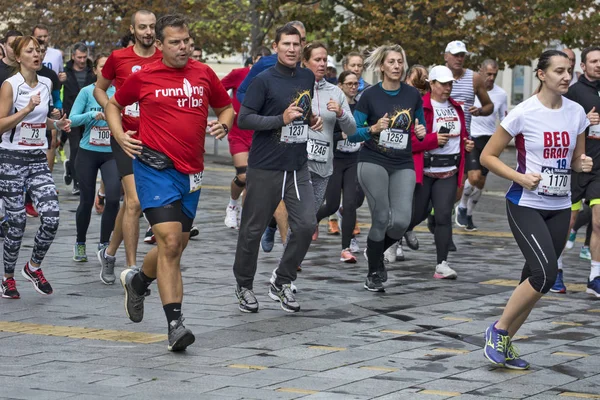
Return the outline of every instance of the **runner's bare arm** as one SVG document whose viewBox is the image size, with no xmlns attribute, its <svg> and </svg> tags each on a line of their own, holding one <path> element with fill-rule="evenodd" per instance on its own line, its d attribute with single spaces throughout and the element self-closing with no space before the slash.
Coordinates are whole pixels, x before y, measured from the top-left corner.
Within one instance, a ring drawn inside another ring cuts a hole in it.
<svg viewBox="0 0 600 400">
<path fill-rule="evenodd" d="M 13 105 L 13 90 L 9 82 L 2 85 L 0 92 L 0 132 L 5 132 L 14 128 L 39 104 L 39 95 L 38 98 L 37 104 L 34 105 L 35 101 L 33 99 L 33 95 L 28 105 L 28 106 L 11 115 L 9 115 Z"/>
<path fill-rule="evenodd" d="M 492 114 L 494 110 L 494 105 L 491 100 L 485 87 L 483 79 L 479 73 L 473 73 L 473 82 L 475 94 L 479 99 L 482 106 L 479 108 L 473 106 L 470 109 L 471 114 L 475 116 L 487 116 Z"/>
<path fill-rule="evenodd" d="M 113 97 L 108 102 L 105 108 L 105 113 L 106 119 L 112 134 L 115 139 L 127 155 L 133 159 L 136 154 L 140 154 L 141 148 L 141 141 L 132 138 L 131 135 L 136 133 L 133 131 L 124 132 L 121 121 L 121 110 L 124 108 Z"/>
<path fill-rule="evenodd" d="M 235 115 L 235 112 L 231 104 L 229 106 L 213 109 L 217 117 L 217 120 L 209 122 L 209 134 L 215 137 L 220 140 L 220 139 L 224 138 L 231 129 Z M 223 124 L 227 125 L 227 131 L 224 130 Z"/>
<path fill-rule="evenodd" d="M 94 97 L 98 103 L 105 109 L 109 100 L 107 93 L 108 89 L 112 83 L 112 81 L 107 79 L 102 76 L 98 76 L 96 83 L 93 93 Z"/>
</svg>

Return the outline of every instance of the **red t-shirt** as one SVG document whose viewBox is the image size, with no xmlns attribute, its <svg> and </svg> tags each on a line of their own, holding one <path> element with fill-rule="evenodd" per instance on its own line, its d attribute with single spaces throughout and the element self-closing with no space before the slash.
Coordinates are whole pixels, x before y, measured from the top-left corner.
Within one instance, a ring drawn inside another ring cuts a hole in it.
<svg viewBox="0 0 600 400">
<path fill-rule="evenodd" d="M 254 131 L 248 130 L 242 130 L 238 127 L 237 122 L 237 115 L 240 111 L 241 105 L 237 99 L 236 93 L 238 88 L 244 80 L 250 71 L 249 66 L 244 68 L 240 68 L 234 69 L 227 75 L 221 80 L 221 82 L 226 90 L 232 90 L 232 104 L 236 114 L 231 130 L 229 134 L 231 136 L 241 135 L 246 136 L 252 136 Z"/>
<path fill-rule="evenodd" d="M 134 50 L 134 46 L 129 47 L 113 51 L 108 58 L 102 70 L 103 77 L 112 81 L 117 91 L 131 74 L 140 70 L 143 65 L 149 64 L 162 59 L 162 52 L 156 48 L 153 55 L 149 57 L 142 57 L 136 54 Z M 125 130 L 137 131 L 139 127 L 139 112 L 137 105 L 133 105 L 128 108 L 123 110 L 122 115 L 122 125 Z"/>
<path fill-rule="evenodd" d="M 139 140 L 149 148 L 162 152 L 172 159 L 178 171 L 187 174 L 197 173 L 204 170 L 203 160 L 205 137 L 209 105 L 213 108 L 222 108 L 231 104 L 231 100 L 214 71 L 203 63 L 190 59 L 184 68 L 170 68 L 161 61 L 143 66 L 141 70 L 129 77 L 115 94 L 115 100 L 122 106 L 139 102 L 140 112 Z"/>
</svg>

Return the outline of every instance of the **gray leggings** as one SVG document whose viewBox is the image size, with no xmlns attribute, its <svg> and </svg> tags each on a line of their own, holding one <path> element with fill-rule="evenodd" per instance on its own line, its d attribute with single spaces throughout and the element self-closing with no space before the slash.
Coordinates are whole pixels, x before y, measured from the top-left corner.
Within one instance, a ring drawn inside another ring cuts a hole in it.
<svg viewBox="0 0 600 400">
<path fill-rule="evenodd" d="M 358 162 L 358 180 L 365 193 L 371 214 L 372 220 L 372 225 L 368 235 L 369 239 L 378 242 L 385 240 L 386 233 L 390 238 L 399 240 L 405 232 L 410 223 L 412 215 L 412 203 L 416 179 L 414 169 L 388 170 L 382 166 L 367 162 Z"/>
</svg>

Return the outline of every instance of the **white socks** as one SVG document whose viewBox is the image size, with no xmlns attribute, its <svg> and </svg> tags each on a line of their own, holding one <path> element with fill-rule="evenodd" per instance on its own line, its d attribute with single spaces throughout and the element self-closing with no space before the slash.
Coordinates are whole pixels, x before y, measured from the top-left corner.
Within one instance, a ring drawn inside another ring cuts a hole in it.
<svg viewBox="0 0 600 400">
<path fill-rule="evenodd" d="M 229 206 L 233 208 L 237 207 L 239 202 L 239 199 L 237 199 L 235 200 L 230 197 Z"/>
<path fill-rule="evenodd" d="M 591 264 L 591 268 L 589 278 L 590 282 L 591 281 L 595 278 L 599 276 L 600 276 L 600 261 L 593 261 L 592 259 Z"/>
<path fill-rule="evenodd" d="M 482 190 L 474 186 L 471 194 L 468 198 L 467 207 L 467 216 L 472 216 L 475 206 L 481 197 L 482 193 Z"/>
<path fill-rule="evenodd" d="M 469 198 L 472 194 L 475 187 L 471 185 L 468 179 L 466 179 L 464 187 L 463 194 L 461 198 L 459 207 L 465 209 L 468 207 L 468 202 Z"/>
</svg>

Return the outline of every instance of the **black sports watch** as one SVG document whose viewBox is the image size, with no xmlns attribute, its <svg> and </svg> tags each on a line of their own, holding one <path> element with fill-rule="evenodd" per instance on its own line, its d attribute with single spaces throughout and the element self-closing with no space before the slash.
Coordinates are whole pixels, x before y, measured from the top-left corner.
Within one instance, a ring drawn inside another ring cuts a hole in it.
<svg viewBox="0 0 600 400">
<path fill-rule="evenodd" d="M 224 130 L 226 135 L 229 133 L 229 128 L 225 123 L 221 123 L 222 126 Z"/>
</svg>

